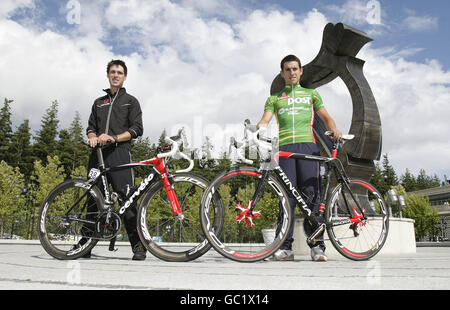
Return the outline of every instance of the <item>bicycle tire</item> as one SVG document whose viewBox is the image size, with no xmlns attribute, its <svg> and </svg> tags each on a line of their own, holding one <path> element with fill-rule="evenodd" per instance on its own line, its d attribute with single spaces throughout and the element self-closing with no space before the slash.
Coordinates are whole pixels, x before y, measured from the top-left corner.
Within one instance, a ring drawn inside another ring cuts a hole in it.
<svg viewBox="0 0 450 310">
<path fill-rule="evenodd" d="M 218 253 L 232 260 L 240 262 L 254 262 L 262 260 L 272 255 L 277 251 L 285 240 L 291 223 L 291 209 L 287 198 L 287 194 L 277 179 L 271 173 L 264 185 L 261 198 L 255 207 L 254 212 L 260 216 L 252 218 L 254 226 L 248 225 L 242 219 L 242 209 L 247 207 L 255 192 L 255 187 L 262 175 L 260 171 L 252 167 L 236 167 L 220 174 L 212 181 L 202 198 L 201 209 L 201 220 L 202 228 L 209 242 Z M 211 217 L 222 219 L 221 230 L 217 231 L 211 223 Z M 272 239 L 264 237 L 263 229 L 276 235 Z"/>
<path fill-rule="evenodd" d="M 98 241 L 95 237 L 95 227 L 82 222 L 86 220 L 95 221 L 99 216 L 100 212 L 98 208 L 102 195 L 99 189 L 95 186 L 91 188 L 90 193 L 86 196 L 76 205 L 68 216 L 64 216 L 66 212 L 76 201 L 80 197 L 87 192 L 87 187 L 84 179 L 71 179 L 63 182 L 58 185 L 51 191 L 43 202 L 40 209 L 38 221 L 38 232 L 40 243 L 48 254 L 57 259 L 62 260 L 76 259 L 82 256 L 88 252 L 95 246 Z M 92 196 L 92 200 L 88 199 Z"/>
<path fill-rule="evenodd" d="M 201 198 L 209 183 L 205 178 L 189 173 L 177 173 L 172 176 L 172 184 L 183 212 L 184 218 L 181 220 L 174 216 L 165 190 L 161 180 L 154 184 L 144 195 L 139 206 L 137 222 L 139 236 L 146 249 L 155 256 L 165 261 L 176 262 L 184 262 L 193 260 L 205 254 L 211 247 L 204 236 L 200 226 L 199 211 Z"/>
<path fill-rule="evenodd" d="M 354 208 L 355 202 L 344 185 L 338 184 L 333 190 L 326 204 L 326 212 L 325 216 L 327 224 L 327 232 L 332 244 L 340 254 L 349 259 L 358 261 L 370 259 L 378 253 L 382 248 L 387 238 L 389 229 L 389 218 L 387 205 L 379 191 L 371 184 L 363 180 L 357 179 L 349 179 L 349 185 L 351 190 L 367 216 L 367 221 L 356 225 L 350 223 L 334 226 L 330 223 L 345 223 L 346 219 L 354 217 L 355 211 L 351 215 L 345 207 L 345 198 Z M 359 214 L 359 211 L 355 209 Z"/>
</svg>

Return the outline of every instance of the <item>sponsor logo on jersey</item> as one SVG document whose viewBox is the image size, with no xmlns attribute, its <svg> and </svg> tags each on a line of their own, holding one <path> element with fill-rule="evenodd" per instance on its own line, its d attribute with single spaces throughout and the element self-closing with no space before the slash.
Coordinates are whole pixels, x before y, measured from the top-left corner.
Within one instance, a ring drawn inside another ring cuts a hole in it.
<svg viewBox="0 0 450 310">
<path fill-rule="evenodd" d="M 288 104 L 291 105 L 295 103 L 298 104 L 302 103 L 309 104 L 310 104 L 311 100 L 311 98 L 309 97 L 297 97 L 295 98 L 289 98 L 288 100 Z"/>
</svg>

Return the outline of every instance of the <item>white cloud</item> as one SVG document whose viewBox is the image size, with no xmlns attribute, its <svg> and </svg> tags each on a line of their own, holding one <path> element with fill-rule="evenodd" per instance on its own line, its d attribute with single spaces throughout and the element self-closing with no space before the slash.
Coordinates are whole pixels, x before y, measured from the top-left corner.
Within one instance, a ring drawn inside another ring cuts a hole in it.
<svg viewBox="0 0 450 310">
<path fill-rule="evenodd" d="M 15 11 L 19 9 L 26 8 L 30 8 L 34 7 L 34 0 L 2 0 L 0 3 L 0 16 L 3 17 L 7 17 Z"/>
<path fill-rule="evenodd" d="M 416 32 L 437 29 L 438 27 L 438 18 L 436 17 L 431 16 L 427 15 L 421 16 L 417 16 L 415 11 L 411 10 L 407 10 L 407 12 L 408 16 L 404 19 L 403 24 L 403 26 L 412 31 Z"/>
<path fill-rule="evenodd" d="M 272 79 L 279 73 L 279 63 L 284 54 L 295 53 L 307 64 L 316 56 L 321 44 L 323 28 L 328 21 L 323 13 L 313 10 L 299 18 L 288 11 L 242 10 L 250 13 L 226 20 L 216 18 L 212 13 L 217 7 L 217 1 L 211 1 L 200 7 L 191 1 L 171 2 L 167 0 L 152 1 L 132 0 L 97 2 L 83 5 L 81 23 L 68 34 L 59 34 L 49 30 L 42 32 L 5 18 L 0 18 L 0 46 L 2 53 L 0 60 L 1 82 L 0 96 L 15 99 L 12 109 L 16 126 L 29 117 L 33 129 L 37 131 L 42 116 L 52 100 L 57 99 L 60 103 L 61 127 L 68 127 L 77 109 L 86 125 L 93 99 L 102 95 L 101 89 L 107 87 L 106 64 L 112 58 L 123 58 L 128 65 L 129 74 L 125 87 L 140 100 L 144 114 L 144 134 L 154 141 L 164 129 L 174 130 L 184 123 L 192 133 L 195 146 L 200 146 L 204 134 L 226 142 L 231 134 L 240 134 L 243 120 L 249 118 L 254 123 L 261 117 Z M 400 50 L 391 48 L 375 50 L 368 44 L 358 56 L 366 61 L 364 71 L 377 101 L 383 127 L 383 153 L 388 153 L 390 160 L 401 174 L 408 167 L 415 173 L 424 166 L 429 173 L 448 170 L 446 160 L 450 155 L 448 143 L 442 138 L 448 129 L 450 73 L 442 69 L 435 59 L 424 63 L 407 62 L 403 57 L 417 52 L 421 47 Z M 319 89 L 327 108 L 343 130 L 350 128 L 352 106 L 350 97 L 343 82 L 336 80 Z M 136 52 L 126 56 L 114 54 L 112 43 L 129 48 L 137 47 Z"/>
</svg>

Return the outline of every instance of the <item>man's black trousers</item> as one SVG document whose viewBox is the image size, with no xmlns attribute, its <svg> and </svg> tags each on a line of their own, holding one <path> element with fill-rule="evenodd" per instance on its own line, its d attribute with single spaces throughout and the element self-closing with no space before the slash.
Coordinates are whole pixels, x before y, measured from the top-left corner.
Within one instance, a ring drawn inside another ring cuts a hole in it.
<svg viewBox="0 0 450 310">
<path fill-rule="evenodd" d="M 108 182 L 112 185 L 113 191 L 119 194 L 119 199 L 123 201 L 134 185 L 134 178 L 133 171 L 130 167 L 129 169 L 122 169 L 117 171 L 109 172 L 107 175 Z M 131 156 L 129 148 L 127 147 L 111 145 L 110 147 L 103 149 L 103 157 L 106 167 L 110 167 L 131 163 Z M 124 223 L 132 248 L 139 242 L 139 237 L 137 231 L 137 210 L 136 203 L 134 203 L 124 212 Z M 94 149 L 89 159 L 88 171 L 92 168 L 98 168 L 98 163 L 97 154 Z"/>
<path fill-rule="evenodd" d="M 301 190 L 305 196 L 308 207 L 313 213 L 318 213 L 320 204 L 320 189 L 321 185 L 320 180 L 320 166 L 318 162 L 314 161 L 303 160 L 284 158 L 279 158 L 279 165 L 292 183 L 299 191 Z M 280 151 L 313 155 L 320 155 L 317 145 L 314 143 L 297 143 L 293 144 L 283 145 L 279 147 Z M 280 249 L 286 249 L 291 250 L 293 241 L 294 241 L 293 236 L 295 224 L 295 210 L 296 202 L 293 198 L 288 198 L 292 213 L 292 219 L 287 238 Z M 304 224 L 305 234 L 310 235 L 314 230 L 308 220 L 305 217 Z M 324 251 L 325 247 L 322 235 L 316 238 L 317 243 L 314 245 L 320 245 Z"/>
</svg>

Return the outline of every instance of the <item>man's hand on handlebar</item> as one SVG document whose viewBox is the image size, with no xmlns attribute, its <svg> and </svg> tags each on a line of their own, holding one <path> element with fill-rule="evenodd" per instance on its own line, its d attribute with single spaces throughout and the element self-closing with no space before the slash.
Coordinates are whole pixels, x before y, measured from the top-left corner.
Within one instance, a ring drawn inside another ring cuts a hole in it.
<svg viewBox="0 0 450 310">
<path fill-rule="evenodd" d="M 99 137 L 95 136 L 89 137 L 87 142 L 89 145 L 89 146 L 93 148 L 97 146 L 97 145 L 102 146 L 103 146 L 109 142 L 111 143 L 115 143 L 116 142 L 114 138 L 106 134 L 101 134 Z"/>
</svg>

